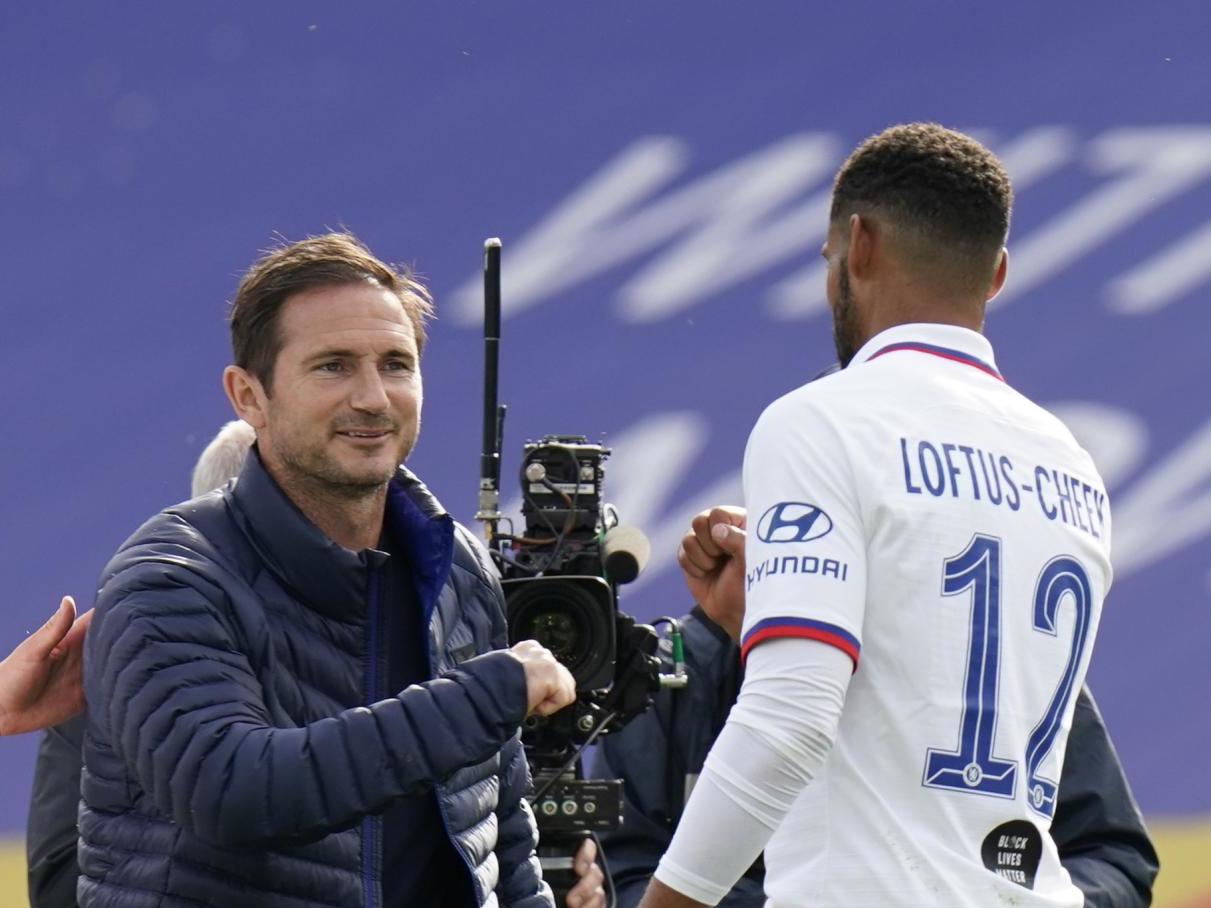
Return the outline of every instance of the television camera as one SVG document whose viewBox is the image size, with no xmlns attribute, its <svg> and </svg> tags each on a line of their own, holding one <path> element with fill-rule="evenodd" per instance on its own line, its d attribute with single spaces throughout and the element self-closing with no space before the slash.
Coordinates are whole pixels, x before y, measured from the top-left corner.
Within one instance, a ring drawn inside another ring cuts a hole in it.
<svg viewBox="0 0 1211 908">
<path fill-rule="evenodd" d="M 618 513 L 603 497 L 604 464 L 612 450 L 578 435 L 549 435 L 525 445 L 519 472 L 524 529 L 519 533 L 500 509 L 499 481 L 505 407 L 497 401 L 500 333 L 500 240 L 485 241 L 484 280 L 485 383 L 480 488 L 476 519 L 483 522 L 489 550 L 502 575 L 510 642 L 535 638 L 572 672 L 577 687 L 577 702 L 549 717 L 529 717 L 521 734 L 536 789 L 531 797 L 539 829 L 539 859 L 559 905 L 575 880 L 573 858 L 585 837 L 618 827 L 622 819 L 622 781 L 583 779 L 582 752 L 599 737 L 617 730 L 648 708 L 659 687 L 684 687 L 687 683 L 679 626 L 673 618 L 658 619 L 671 625 L 674 674 L 662 674 L 657 651 L 660 639 L 652 626 L 639 623 L 618 608 L 618 587 L 635 579 L 645 567 L 651 547 L 641 530 L 621 524 Z"/>
</svg>

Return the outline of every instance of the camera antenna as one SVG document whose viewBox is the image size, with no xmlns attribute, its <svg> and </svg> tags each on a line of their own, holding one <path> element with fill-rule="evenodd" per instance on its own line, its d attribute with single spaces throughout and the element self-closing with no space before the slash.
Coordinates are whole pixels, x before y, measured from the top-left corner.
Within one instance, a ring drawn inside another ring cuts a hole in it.
<svg viewBox="0 0 1211 908">
<path fill-rule="evenodd" d="M 500 266 L 502 242 L 496 237 L 484 240 L 484 326 L 485 360 L 483 414 L 483 440 L 478 508 L 475 518 L 485 523 L 485 531 L 490 547 L 494 547 L 497 522 L 503 518 L 499 508 L 500 456 L 506 407 L 498 404 L 498 385 L 501 308 L 501 287 Z"/>
</svg>

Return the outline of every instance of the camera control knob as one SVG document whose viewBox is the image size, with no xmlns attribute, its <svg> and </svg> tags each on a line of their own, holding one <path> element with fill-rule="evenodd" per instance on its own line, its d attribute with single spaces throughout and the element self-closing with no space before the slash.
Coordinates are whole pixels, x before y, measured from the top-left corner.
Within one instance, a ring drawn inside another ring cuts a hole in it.
<svg viewBox="0 0 1211 908">
<path fill-rule="evenodd" d="M 562 812 L 567 816 L 575 815 L 578 811 L 578 806 L 575 800 L 564 800 L 562 804 Z"/>
<path fill-rule="evenodd" d="M 547 474 L 545 466 L 539 462 L 530 462 L 525 469 L 525 476 L 528 481 L 533 482 L 541 482 L 546 478 Z"/>
<path fill-rule="evenodd" d="M 557 802 L 548 798 L 541 803 L 540 808 L 542 813 L 547 816 L 553 816 L 557 814 L 559 810 L 559 806 Z"/>
</svg>

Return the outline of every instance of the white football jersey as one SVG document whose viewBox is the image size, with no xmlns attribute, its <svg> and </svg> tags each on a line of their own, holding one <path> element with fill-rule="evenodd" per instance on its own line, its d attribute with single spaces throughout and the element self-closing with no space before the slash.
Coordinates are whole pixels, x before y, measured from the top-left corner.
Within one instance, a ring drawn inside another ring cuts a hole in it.
<svg viewBox="0 0 1211 908">
<path fill-rule="evenodd" d="M 744 652 L 772 637 L 806 637 L 838 646 L 856 663 L 833 750 L 766 847 L 766 890 L 772 906 L 971 906 L 1075 906 L 1084 900 L 1059 862 L 1049 831 L 1068 731 L 1110 581 L 1110 514 L 1105 487 L 1091 459 L 1060 421 L 1012 389 L 998 373 L 987 339 L 957 326 L 900 325 L 871 339 L 845 370 L 799 388 L 769 406 L 752 432 L 743 466 L 748 525 Z"/>
</svg>

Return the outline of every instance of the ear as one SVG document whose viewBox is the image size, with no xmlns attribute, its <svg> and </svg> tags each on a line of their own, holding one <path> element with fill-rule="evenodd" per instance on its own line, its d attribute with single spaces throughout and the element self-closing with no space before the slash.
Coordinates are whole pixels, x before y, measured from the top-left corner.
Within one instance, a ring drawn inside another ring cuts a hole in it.
<svg viewBox="0 0 1211 908">
<path fill-rule="evenodd" d="M 1006 247 L 1001 248 L 992 283 L 986 296 L 985 302 L 990 301 L 998 295 L 1005 283 L 1007 275 L 1009 253 Z"/>
<path fill-rule="evenodd" d="M 855 213 L 851 215 L 849 223 L 848 250 L 848 265 L 851 279 L 861 279 L 866 277 L 870 272 L 875 251 L 875 237 L 870 221 Z"/>
<path fill-rule="evenodd" d="M 268 397 L 259 379 L 241 367 L 230 364 L 223 372 L 223 385 L 227 396 L 237 416 L 257 430 L 264 428 L 267 424 L 267 407 Z"/>
</svg>

